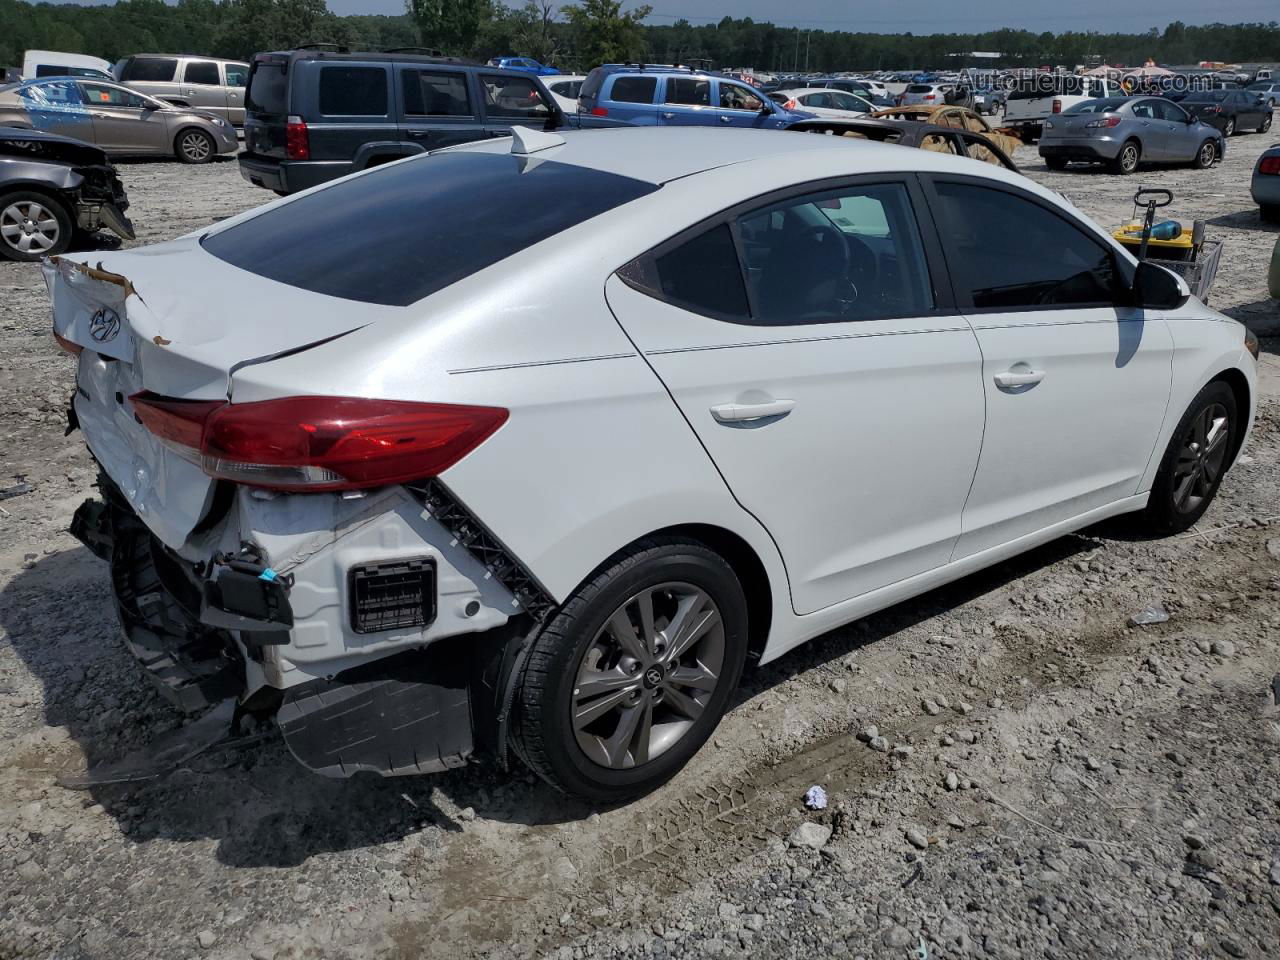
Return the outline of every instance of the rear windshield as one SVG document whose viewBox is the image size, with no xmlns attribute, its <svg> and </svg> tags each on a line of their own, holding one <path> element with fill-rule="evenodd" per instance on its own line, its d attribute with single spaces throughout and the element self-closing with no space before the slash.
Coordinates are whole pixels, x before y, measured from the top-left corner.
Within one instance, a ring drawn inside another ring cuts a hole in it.
<svg viewBox="0 0 1280 960">
<path fill-rule="evenodd" d="M 288 114 L 288 82 L 285 62 L 256 61 L 252 66 L 246 98 L 246 106 L 248 110 L 263 114 Z"/>
<path fill-rule="evenodd" d="M 1100 113 L 1117 111 L 1127 102 L 1125 98 L 1092 99 L 1067 108 L 1065 112 L 1070 114 L 1087 113 Z"/>
<path fill-rule="evenodd" d="M 603 69 L 598 67 L 591 70 L 586 77 L 579 92 L 579 98 L 593 98 L 597 96 L 605 78 L 607 75 Z"/>
<path fill-rule="evenodd" d="M 907 87 L 907 93 L 928 93 L 932 91 L 933 87 L 928 85 L 912 84 Z"/>
<path fill-rule="evenodd" d="M 174 80 L 177 64 L 177 60 L 173 58 L 139 58 L 135 57 L 127 60 L 121 73 L 121 80 L 127 82 L 131 81 L 144 82 L 168 82 Z"/>
<path fill-rule="evenodd" d="M 547 238 L 657 189 L 657 185 L 579 166 L 501 154 L 464 152 L 435 154 L 349 179 L 261 214 L 202 240 L 207 252 L 243 270 L 308 291 L 361 302 L 398 306 L 411 304 Z"/>
</svg>

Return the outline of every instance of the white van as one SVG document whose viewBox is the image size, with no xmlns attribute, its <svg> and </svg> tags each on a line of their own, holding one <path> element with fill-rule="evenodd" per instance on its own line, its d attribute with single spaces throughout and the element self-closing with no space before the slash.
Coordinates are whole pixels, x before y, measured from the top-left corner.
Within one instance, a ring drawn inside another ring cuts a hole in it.
<svg viewBox="0 0 1280 960">
<path fill-rule="evenodd" d="M 24 80 L 55 76 L 74 76 L 105 80 L 113 80 L 111 63 L 103 59 L 86 55 L 40 50 L 25 50 L 21 75 Z"/>
<path fill-rule="evenodd" d="M 1044 121 L 1055 114 L 1064 112 L 1079 103 L 1092 99 L 1129 96 L 1118 81 L 1109 78 L 1046 74 L 1023 79 L 1008 92 L 1003 120 L 1004 126 L 1016 129 L 1024 135 L 1024 140 L 1039 139 Z"/>
</svg>

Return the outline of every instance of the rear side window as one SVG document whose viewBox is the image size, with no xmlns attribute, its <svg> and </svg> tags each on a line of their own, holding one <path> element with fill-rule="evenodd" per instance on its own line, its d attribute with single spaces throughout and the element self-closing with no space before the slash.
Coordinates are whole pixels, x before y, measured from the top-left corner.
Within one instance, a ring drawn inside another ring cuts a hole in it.
<svg viewBox="0 0 1280 960">
<path fill-rule="evenodd" d="M 709 106 L 711 102 L 711 85 L 709 80 L 694 78 L 668 77 L 666 87 L 666 102 L 670 104 L 698 106 Z"/>
<path fill-rule="evenodd" d="M 169 82 L 174 80 L 177 67 L 177 60 L 173 58 L 130 58 L 122 71 L 121 80 L 126 81 L 153 82 Z"/>
<path fill-rule="evenodd" d="M 288 80 L 285 63 L 258 61 L 252 66 L 246 98 L 247 109 L 256 113 L 281 115 L 288 114 Z"/>
<path fill-rule="evenodd" d="M 578 166 L 547 160 L 534 164 L 510 154 L 459 152 L 425 156 L 343 181 L 260 214 L 202 240 L 203 249 L 230 264 L 260 276 L 312 292 L 367 303 L 406 306 L 563 231 L 658 189 L 654 184 Z"/>
<path fill-rule="evenodd" d="M 652 76 L 618 76 L 614 80 L 609 99 L 615 102 L 640 103 L 649 104 L 653 102 L 657 84 L 657 78 Z"/>
<path fill-rule="evenodd" d="M 1116 282 L 1113 256 L 1103 243 L 1056 214 L 1031 201 L 1001 190 L 951 182 L 936 183 L 943 218 L 942 237 L 958 294 L 969 292 L 974 308 L 992 310 L 1022 310 L 1087 304 L 1110 305 L 1115 299 Z"/>
<path fill-rule="evenodd" d="M 220 86 L 221 80 L 217 64 L 209 61 L 191 61 L 186 64 L 184 71 L 184 82 L 194 84 Z"/>
<path fill-rule="evenodd" d="M 665 298 L 699 313 L 737 318 L 744 322 L 750 314 L 740 264 L 729 224 L 722 224 L 701 234 L 654 260 L 657 285 Z"/>
<path fill-rule="evenodd" d="M 433 116 L 449 116 L 470 117 L 472 113 L 465 74 L 442 71 L 405 70 L 402 75 L 406 115 Z"/>
<path fill-rule="evenodd" d="M 245 64 L 229 64 L 224 65 L 227 87 L 246 87 L 249 72 L 249 67 Z"/>
<path fill-rule="evenodd" d="M 550 112 L 535 81 L 527 77 L 492 75 L 481 75 L 479 79 L 485 96 L 487 114 L 491 117 L 518 119 L 545 119 Z"/>
<path fill-rule="evenodd" d="M 386 116 L 388 109 L 386 71 L 379 67 L 322 66 L 320 70 L 319 95 L 320 114 L 328 116 Z"/>
</svg>

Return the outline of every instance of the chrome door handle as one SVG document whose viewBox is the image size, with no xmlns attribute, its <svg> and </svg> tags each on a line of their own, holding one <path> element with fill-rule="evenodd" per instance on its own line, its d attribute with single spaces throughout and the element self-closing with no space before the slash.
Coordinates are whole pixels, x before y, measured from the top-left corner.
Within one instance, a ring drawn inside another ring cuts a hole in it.
<svg viewBox="0 0 1280 960">
<path fill-rule="evenodd" d="M 997 386 L 1004 388 L 1010 388 L 1037 384 L 1043 380 L 1045 375 L 1045 371 L 1028 370 L 1018 372 L 1008 371 L 996 374 L 993 379 Z"/>
<path fill-rule="evenodd" d="M 671 112 L 666 112 L 662 113 L 662 118 L 669 120 L 674 118 L 675 114 Z"/>
<path fill-rule="evenodd" d="M 758 403 L 730 403 L 711 406 L 710 411 L 715 420 L 721 423 L 741 423 L 785 416 L 795 407 L 797 401 L 790 399 L 777 399 Z"/>
<path fill-rule="evenodd" d="M 720 116 L 718 120 L 722 123 L 731 123 L 731 118 L 727 116 Z"/>
</svg>

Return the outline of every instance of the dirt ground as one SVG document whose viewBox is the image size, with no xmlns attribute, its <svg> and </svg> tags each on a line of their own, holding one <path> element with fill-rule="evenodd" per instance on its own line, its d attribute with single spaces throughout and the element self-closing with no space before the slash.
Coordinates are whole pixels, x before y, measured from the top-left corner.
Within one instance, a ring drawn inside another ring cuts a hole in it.
<svg viewBox="0 0 1280 960">
<path fill-rule="evenodd" d="M 37 267 L 0 263 L 0 491 L 31 483 L 32 491 L 0 500 L 0 957 L 114 958 L 613 957 L 1275 957 L 1280 943 L 1280 712 L 1271 686 L 1280 662 L 1280 340 L 1263 339 L 1262 394 L 1254 438 L 1198 528 L 1174 539 L 1145 541 L 1120 522 L 1089 530 L 825 636 L 747 677 L 735 706 L 705 750 L 668 787 L 629 807 L 599 811 L 563 799 L 528 775 L 510 778 L 484 764 L 429 779 L 327 781 L 305 772 L 275 739 L 254 750 L 207 754 L 160 781 L 75 792 L 57 786 L 54 774 L 127 753 L 180 721 L 143 678 L 118 639 L 105 567 L 63 531 L 95 475 L 78 435 L 62 436 L 73 366 L 51 341 L 45 294 Z M 1212 303 L 1262 330 L 1280 331 L 1276 302 L 1266 299 L 1266 266 L 1278 229 L 1261 224 L 1247 191 L 1252 162 L 1272 137 L 1235 136 L 1225 162 L 1209 171 L 1149 170 L 1127 179 L 1093 171 L 1049 173 L 1030 147 L 1016 157 L 1029 177 L 1063 192 L 1103 225 L 1122 221 L 1138 184 L 1170 186 L 1179 219 L 1203 218 L 1228 245 Z M 270 199 L 241 180 L 234 161 L 193 168 L 165 162 L 121 164 L 141 244 L 171 238 Z M 1168 622 L 1135 628 L 1128 618 L 1153 602 L 1168 611 Z M 815 783 L 831 797 L 826 811 L 807 812 L 800 798 Z"/>
</svg>

